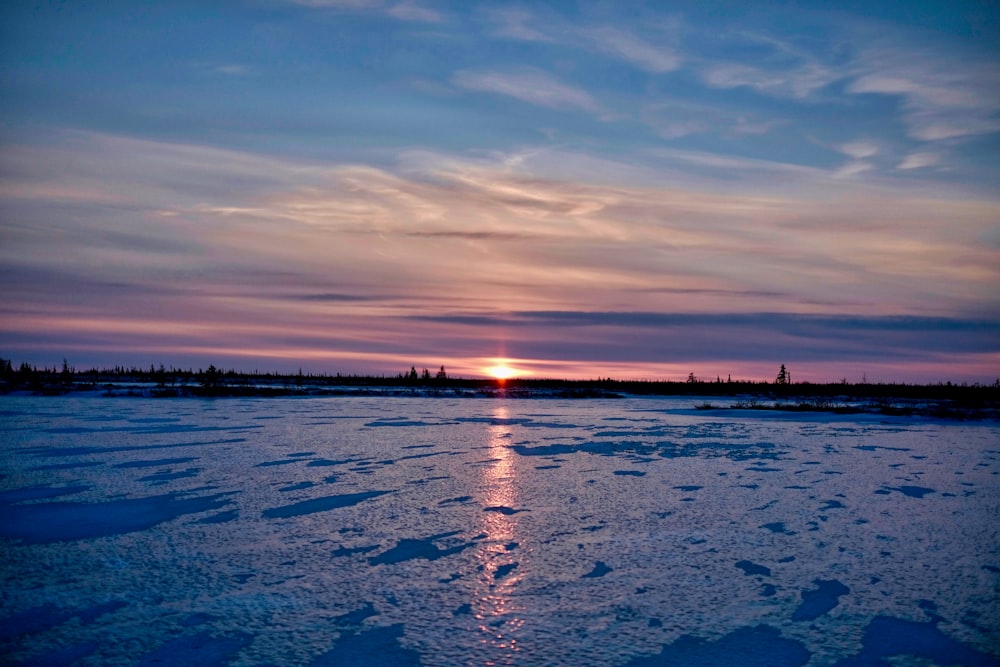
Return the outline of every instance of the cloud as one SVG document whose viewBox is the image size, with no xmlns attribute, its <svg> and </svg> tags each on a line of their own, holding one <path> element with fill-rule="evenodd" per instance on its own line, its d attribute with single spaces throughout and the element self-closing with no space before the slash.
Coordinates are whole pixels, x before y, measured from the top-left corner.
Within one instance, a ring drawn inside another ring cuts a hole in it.
<svg viewBox="0 0 1000 667">
<path fill-rule="evenodd" d="M 879 153 L 879 147 L 875 144 L 871 142 L 863 140 L 859 140 L 839 145 L 838 150 L 843 153 L 858 160 L 874 156 Z"/>
<path fill-rule="evenodd" d="M 654 46 L 632 33 L 621 29 L 603 27 L 591 29 L 582 29 L 579 34 L 594 48 L 617 58 L 627 61 L 640 68 L 653 73 L 662 73 L 678 69 L 681 63 L 681 58 L 673 49 L 661 46 Z"/>
<path fill-rule="evenodd" d="M 932 152 L 919 151 L 908 154 L 898 165 L 896 169 L 903 170 L 919 169 L 937 166 L 940 162 L 940 155 Z"/>
<path fill-rule="evenodd" d="M 651 43 L 628 29 L 603 26 L 596 27 L 575 24 L 556 16 L 540 17 L 522 9 L 505 8 L 488 12 L 488 18 L 495 24 L 494 36 L 524 41 L 556 43 L 593 52 L 599 52 L 630 64 L 644 71 L 659 74 L 675 70 L 681 66 L 682 60 L 676 49 L 666 45 Z"/>
<path fill-rule="evenodd" d="M 483 241 L 523 241 L 532 238 L 538 238 L 537 236 L 527 233 L 503 232 L 489 232 L 446 230 L 438 231 L 419 231 L 405 232 L 409 236 L 423 238 L 458 239 L 462 240 Z"/>
<path fill-rule="evenodd" d="M 981 242 L 1000 216 L 1000 204 L 949 195 L 915 198 L 909 189 L 836 181 L 825 170 L 696 152 L 664 151 L 644 172 L 631 163 L 618 184 L 601 181 L 614 166 L 586 154 L 539 148 L 478 155 L 421 152 L 396 165 L 324 164 L 203 147 L 72 132 L 47 146 L 8 146 L 0 160 L 9 188 L 0 195 L 5 213 L 0 261 L 10 272 L 0 304 L 6 313 L 37 314 L 36 324 L 60 333 L 53 346 L 75 339 L 109 352 L 128 343 L 170 362 L 182 347 L 193 354 L 261 355 L 275 359 L 359 359 L 359 371 L 420 361 L 419 353 L 467 358 L 497 354 L 501 337 L 509 354 L 536 358 L 668 363 L 727 358 L 870 359 L 899 343 L 904 351 L 928 346 L 903 331 L 943 329 L 962 312 L 999 312 L 1000 248 Z M 943 336 L 961 350 L 986 350 L 989 333 L 961 322 Z M 878 320 L 886 312 L 905 314 L 948 313 L 944 319 Z M 780 176 L 795 188 L 760 190 Z M 0 344 L 12 340 L 11 325 L 0 328 Z M 828 313 L 827 317 L 795 319 L 795 312 Z M 20 185 L 37 183 L 31 196 L 19 196 Z M 706 310 L 730 314 L 712 320 Z M 46 191 L 65 193 L 54 202 Z M 745 185 L 731 174 L 747 174 Z"/>
<path fill-rule="evenodd" d="M 294 297 L 301 300 L 306 301 L 335 302 L 363 302 L 372 300 L 372 297 L 359 295 L 335 293 L 309 293 L 307 294 L 300 294 Z"/>
<path fill-rule="evenodd" d="M 744 172 L 752 175 L 761 173 L 770 174 L 778 173 L 805 178 L 819 177 L 824 174 L 823 170 L 805 165 L 701 151 L 659 148 L 648 152 L 672 160 L 731 173 Z"/>
<path fill-rule="evenodd" d="M 702 70 L 702 77 L 706 84 L 712 87 L 726 89 L 742 87 L 749 87 L 761 93 L 778 97 L 787 97 L 803 100 L 808 98 L 815 92 L 838 80 L 842 75 L 831 69 L 814 62 L 810 62 L 787 69 L 773 69 L 769 70 L 738 63 L 723 63 L 709 66 Z"/>
<path fill-rule="evenodd" d="M 941 49 L 911 48 L 903 45 L 869 50 L 860 57 L 854 79 L 847 87 L 848 93 L 893 95 L 902 98 L 905 123 L 910 137 L 922 141 L 939 141 L 1000 132 L 1000 66 L 958 53 L 949 53 Z"/>
<path fill-rule="evenodd" d="M 356 11 L 363 10 L 377 9 L 382 7 L 384 3 L 383 0 L 285 0 L 288 2 L 314 8 L 330 8 Z"/>
<path fill-rule="evenodd" d="M 586 356 L 588 348 L 615 349 L 611 357 L 618 361 L 659 362 L 682 359 L 693 363 L 709 359 L 772 360 L 779 359 L 794 360 L 877 359 L 918 360 L 927 355 L 954 352 L 970 355 L 995 355 L 1000 353 L 1000 320 L 980 318 L 818 315 L 770 312 L 696 314 L 692 313 L 601 311 L 517 311 L 496 315 L 467 314 L 413 315 L 407 319 L 488 330 L 536 331 L 540 334 L 523 338 L 529 341 L 559 340 L 559 344 L 528 343 L 517 346 L 515 354 L 544 358 Z"/>
<path fill-rule="evenodd" d="M 640 116 L 642 121 L 654 129 L 661 138 L 670 140 L 692 135 L 710 133 L 726 136 L 741 136 L 766 134 L 779 124 L 776 120 L 762 121 L 737 111 L 679 100 L 666 100 L 647 105 L 641 111 Z"/>
<path fill-rule="evenodd" d="M 863 161 L 857 160 L 848 163 L 840 167 L 833 172 L 833 176 L 836 178 L 849 178 L 854 176 L 874 169 L 873 165 Z"/>
<path fill-rule="evenodd" d="M 736 116 L 735 123 L 728 128 L 728 133 L 737 136 L 757 136 L 767 134 L 777 127 L 783 124 L 783 120 L 775 119 L 766 121 L 748 120 L 744 115 Z"/>
<path fill-rule="evenodd" d="M 406 0 L 397 4 L 386 10 L 388 14 L 399 20 L 432 23 L 440 23 L 445 21 L 444 16 L 438 11 L 418 5 L 417 3 L 411 0 Z"/>
<path fill-rule="evenodd" d="M 352 12 L 375 12 L 389 16 L 398 20 L 410 22 L 439 23 L 444 22 L 445 18 L 441 12 L 424 6 L 413 0 L 406 0 L 387 6 L 385 0 L 284 0 L 287 2 L 317 9 L 331 9 Z"/>
<path fill-rule="evenodd" d="M 455 85 L 472 91 L 485 92 L 507 96 L 535 105 L 558 110 L 579 110 L 597 114 L 603 113 L 599 104 L 583 89 L 560 82 L 544 71 L 533 68 L 528 68 L 515 71 L 461 70 L 453 75 L 452 80 Z"/>
<path fill-rule="evenodd" d="M 247 74 L 251 71 L 247 66 L 236 64 L 225 64 L 213 67 L 212 71 L 216 73 L 233 76 L 242 76 Z"/>
<path fill-rule="evenodd" d="M 533 24 L 540 23 L 535 16 L 524 10 L 513 8 L 502 8 L 500 9 L 493 9 L 488 12 L 489 19 L 495 24 L 494 32 L 496 36 L 530 42 L 554 42 L 553 38 L 537 29 Z"/>
</svg>

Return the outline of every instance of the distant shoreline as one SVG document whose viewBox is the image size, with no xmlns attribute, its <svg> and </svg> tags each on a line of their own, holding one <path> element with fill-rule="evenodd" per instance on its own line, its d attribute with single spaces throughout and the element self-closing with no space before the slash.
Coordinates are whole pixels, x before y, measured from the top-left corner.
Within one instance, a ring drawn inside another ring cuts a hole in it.
<svg viewBox="0 0 1000 667">
<path fill-rule="evenodd" d="M 266 376 L 229 373 L 209 376 L 191 373 L 184 377 L 127 374 L 39 373 L 28 382 L 6 381 L 0 384 L 0 395 L 60 396 L 80 393 L 106 397 L 180 398 L 261 398 L 381 396 L 394 397 L 529 399 L 618 399 L 628 397 L 682 397 L 698 400 L 693 409 L 700 411 L 738 410 L 915 416 L 965 420 L 1000 420 L 1000 386 L 941 384 L 931 385 L 836 383 L 698 382 L 522 379 L 500 380 L 450 378 L 419 379 L 352 376 Z"/>
</svg>

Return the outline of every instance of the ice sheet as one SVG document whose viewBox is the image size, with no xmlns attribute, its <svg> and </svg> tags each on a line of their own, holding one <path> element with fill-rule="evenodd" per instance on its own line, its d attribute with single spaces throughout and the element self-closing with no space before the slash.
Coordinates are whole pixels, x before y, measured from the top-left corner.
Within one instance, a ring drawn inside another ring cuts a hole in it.
<svg viewBox="0 0 1000 667">
<path fill-rule="evenodd" d="M 716 664 L 865 665 L 886 661 L 1000 665 L 1000 536 L 1000 425 L 806 414 L 698 413 L 684 399 L 518 400 L 374 397 L 221 400 L 10 396 L 0 399 L 0 556 L 4 580 L 0 651 L 12 662 L 93 665 L 178 664 L 379 664 L 712 665 Z"/>
</svg>

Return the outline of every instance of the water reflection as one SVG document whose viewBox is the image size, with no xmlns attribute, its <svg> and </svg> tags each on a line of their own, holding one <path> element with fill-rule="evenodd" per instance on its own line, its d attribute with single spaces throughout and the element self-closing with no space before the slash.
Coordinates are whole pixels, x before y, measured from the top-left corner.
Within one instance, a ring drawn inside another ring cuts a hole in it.
<svg viewBox="0 0 1000 667">
<path fill-rule="evenodd" d="M 498 405 L 493 412 L 494 423 L 489 427 L 488 450 L 489 464 L 482 468 L 481 495 L 484 506 L 480 528 L 485 537 L 476 555 L 478 563 L 474 595 L 473 612 L 481 633 L 483 645 L 497 650 L 496 659 L 485 664 L 513 664 L 519 650 L 517 632 L 523 625 L 523 607 L 513 594 L 523 577 L 529 560 L 528 551 L 519 539 L 518 522 L 519 513 L 524 509 L 519 504 L 515 455 L 508 447 L 511 435 L 508 406 Z"/>
</svg>

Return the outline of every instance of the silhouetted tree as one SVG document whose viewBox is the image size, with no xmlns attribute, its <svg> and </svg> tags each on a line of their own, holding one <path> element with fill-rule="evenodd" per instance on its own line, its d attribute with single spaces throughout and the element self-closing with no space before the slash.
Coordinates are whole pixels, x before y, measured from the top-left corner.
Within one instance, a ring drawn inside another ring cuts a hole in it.
<svg viewBox="0 0 1000 667">
<path fill-rule="evenodd" d="M 424 368 L 421 373 L 421 378 L 423 381 L 427 381 L 431 379 L 430 371 L 426 368 Z"/>
<path fill-rule="evenodd" d="M 445 380 L 447 377 L 446 370 L 445 372 L 445 367 L 442 365 L 436 375 L 436 379 L 441 380 Z"/>
<path fill-rule="evenodd" d="M 408 379 L 413 380 L 417 380 L 418 378 L 418 374 L 415 368 L 416 367 L 411 367 L 409 374 L 407 375 Z"/>
<path fill-rule="evenodd" d="M 686 383 L 695 383 L 699 381 L 693 372 L 691 372 L 688 377 L 686 381 L 688 382 Z"/>
<path fill-rule="evenodd" d="M 776 380 L 776 384 L 783 385 L 790 384 L 789 375 L 784 364 L 781 364 L 780 369 L 777 375 Z"/>
<path fill-rule="evenodd" d="M 199 373 L 199 380 L 203 387 L 210 388 L 215 387 L 218 383 L 220 379 L 220 372 L 212 363 L 207 370 Z"/>
<path fill-rule="evenodd" d="M 18 371 L 18 384 L 34 389 L 38 389 L 42 386 L 37 368 L 31 365 L 26 362 L 22 362 Z"/>
</svg>

